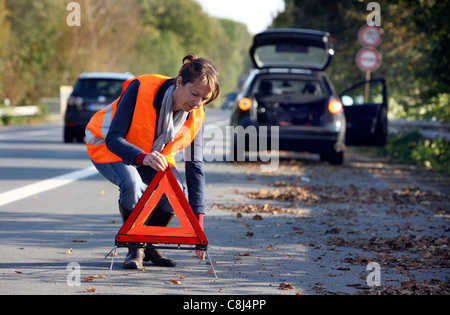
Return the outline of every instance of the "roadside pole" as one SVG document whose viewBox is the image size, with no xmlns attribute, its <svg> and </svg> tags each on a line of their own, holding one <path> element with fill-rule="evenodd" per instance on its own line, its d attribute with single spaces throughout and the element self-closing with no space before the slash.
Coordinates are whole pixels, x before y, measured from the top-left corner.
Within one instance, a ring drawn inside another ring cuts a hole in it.
<svg viewBox="0 0 450 315">
<path fill-rule="evenodd" d="M 361 71 L 366 72 L 365 80 L 366 80 L 364 95 L 364 102 L 368 104 L 369 98 L 371 72 L 377 70 L 381 63 L 381 56 L 375 48 L 381 44 L 382 40 L 382 33 L 379 27 L 375 26 L 363 25 L 358 34 L 359 42 L 365 47 L 358 51 L 355 61 L 356 61 L 356 64 Z"/>
</svg>

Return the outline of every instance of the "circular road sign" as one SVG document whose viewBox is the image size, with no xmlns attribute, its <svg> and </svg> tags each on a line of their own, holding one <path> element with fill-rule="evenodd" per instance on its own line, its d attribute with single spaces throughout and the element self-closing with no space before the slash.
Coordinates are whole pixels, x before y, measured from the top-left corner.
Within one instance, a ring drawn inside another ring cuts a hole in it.
<svg viewBox="0 0 450 315">
<path fill-rule="evenodd" d="M 363 71 L 372 71 L 370 72 L 377 70 L 380 65 L 381 61 L 381 57 L 379 53 L 376 49 L 368 47 L 367 47 L 360 49 L 357 54 L 356 59 L 356 63 L 359 69 Z"/>
<path fill-rule="evenodd" d="M 365 26 L 362 26 L 358 34 L 358 38 L 360 43 L 364 46 L 369 47 L 376 47 L 380 45 L 382 41 L 382 34 L 380 28 L 375 26 L 363 25 Z"/>
</svg>

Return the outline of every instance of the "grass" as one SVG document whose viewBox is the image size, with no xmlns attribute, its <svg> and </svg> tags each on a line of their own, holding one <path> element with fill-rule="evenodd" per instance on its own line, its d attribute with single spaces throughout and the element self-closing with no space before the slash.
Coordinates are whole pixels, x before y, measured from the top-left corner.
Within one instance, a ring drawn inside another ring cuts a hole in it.
<svg viewBox="0 0 450 315">
<path fill-rule="evenodd" d="M 386 146 L 384 147 L 365 147 L 361 150 L 368 152 L 374 153 L 394 160 L 399 163 L 416 165 L 417 166 L 435 171 L 443 175 L 450 175 L 450 142 L 442 139 L 425 139 L 416 131 L 412 132 L 395 134 L 389 134 Z"/>
</svg>

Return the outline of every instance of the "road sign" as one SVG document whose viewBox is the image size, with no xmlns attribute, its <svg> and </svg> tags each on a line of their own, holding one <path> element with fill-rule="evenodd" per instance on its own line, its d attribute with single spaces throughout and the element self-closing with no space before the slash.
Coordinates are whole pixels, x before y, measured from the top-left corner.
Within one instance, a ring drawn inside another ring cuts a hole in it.
<svg viewBox="0 0 450 315">
<path fill-rule="evenodd" d="M 375 26 L 363 25 L 365 26 L 362 26 L 358 34 L 358 38 L 360 43 L 364 46 L 369 47 L 376 47 L 380 45 L 382 41 L 382 34 L 380 28 Z"/>
<path fill-rule="evenodd" d="M 371 72 L 377 70 L 380 65 L 381 61 L 381 57 L 379 53 L 376 49 L 368 47 L 367 47 L 360 49 L 356 57 L 356 63 L 359 69 L 363 71 L 369 71 Z"/>
</svg>

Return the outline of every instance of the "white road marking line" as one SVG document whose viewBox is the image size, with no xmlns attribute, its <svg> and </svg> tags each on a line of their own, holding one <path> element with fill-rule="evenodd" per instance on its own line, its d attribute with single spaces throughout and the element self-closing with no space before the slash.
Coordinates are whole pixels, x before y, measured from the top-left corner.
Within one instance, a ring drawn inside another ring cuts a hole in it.
<svg viewBox="0 0 450 315">
<path fill-rule="evenodd" d="M 63 175 L 46 180 L 26 186 L 11 190 L 0 194 L 0 207 L 7 204 L 44 192 L 53 189 L 66 185 L 75 181 L 89 177 L 98 174 L 98 173 L 94 166 L 88 168 L 79 170 Z M 220 121 L 215 123 L 205 124 L 205 129 L 214 128 L 226 125 L 226 121 Z M 39 131 L 33 132 L 37 135 Z"/>
<path fill-rule="evenodd" d="M 32 184 L 2 193 L 0 193 L 0 206 L 2 206 L 22 199 L 53 189 L 66 185 L 75 181 L 89 177 L 98 174 L 98 173 L 94 166 L 79 170 L 66 174 Z"/>
</svg>

